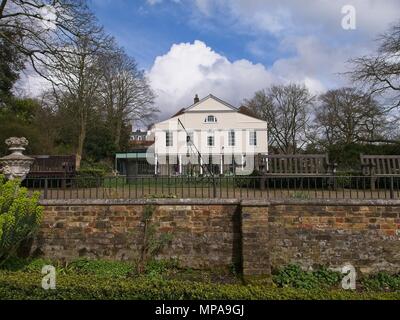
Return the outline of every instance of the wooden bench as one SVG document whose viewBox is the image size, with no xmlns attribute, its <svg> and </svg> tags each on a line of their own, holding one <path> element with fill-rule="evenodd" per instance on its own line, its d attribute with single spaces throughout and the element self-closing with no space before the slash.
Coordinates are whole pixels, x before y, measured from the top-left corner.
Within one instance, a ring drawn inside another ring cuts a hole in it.
<svg viewBox="0 0 400 320">
<path fill-rule="evenodd" d="M 281 176 L 309 176 L 332 175 L 336 174 L 336 164 L 330 163 L 329 158 L 327 154 L 319 154 L 313 155 L 309 154 L 281 155 L 275 154 L 277 155 L 259 155 L 256 167 L 262 174 Z"/>
<path fill-rule="evenodd" d="M 66 156 L 50 156 L 42 155 L 40 156 L 29 156 L 35 159 L 30 171 L 25 182 L 26 186 L 31 187 L 37 186 L 46 188 L 49 187 L 61 187 L 63 188 L 72 186 L 72 180 L 76 175 L 76 155 Z"/>
<path fill-rule="evenodd" d="M 76 156 L 72 155 L 73 156 L 30 156 L 35 159 L 35 160 L 32 166 L 28 177 L 49 178 L 61 177 L 71 177 L 75 176 L 76 172 Z"/>
<path fill-rule="evenodd" d="M 400 155 L 361 155 L 361 167 L 363 175 L 374 176 L 396 175 L 400 175 Z"/>
<path fill-rule="evenodd" d="M 363 176 L 371 176 L 371 189 L 374 190 L 376 183 L 378 177 L 393 176 L 400 175 L 400 155 L 366 155 L 360 154 L 361 167 L 361 171 Z"/>
</svg>

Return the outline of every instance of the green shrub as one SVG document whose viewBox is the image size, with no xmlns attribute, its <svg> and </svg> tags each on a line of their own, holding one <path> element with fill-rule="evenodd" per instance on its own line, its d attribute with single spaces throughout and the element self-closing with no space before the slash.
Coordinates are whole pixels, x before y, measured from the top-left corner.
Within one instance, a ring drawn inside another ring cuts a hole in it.
<svg viewBox="0 0 400 320">
<path fill-rule="evenodd" d="M 330 288 L 336 286 L 338 286 L 343 276 L 338 272 L 332 271 L 325 268 L 321 268 L 317 270 L 313 271 L 303 271 L 299 266 L 295 265 L 289 265 L 277 271 L 273 276 L 273 280 L 275 284 L 279 287 L 287 287 L 308 289 L 325 288 Z"/>
<path fill-rule="evenodd" d="M 165 246 L 169 244 L 172 240 L 172 233 L 158 233 L 152 219 L 156 209 L 156 206 L 148 205 L 144 208 L 142 221 L 143 225 L 143 243 L 141 247 L 140 254 L 136 262 L 137 268 L 137 273 L 141 274 L 145 272 L 148 264 L 155 259 L 158 254 L 162 251 Z"/>
<path fill-rule="evenodd" d="M 3 270 L 16 272 L 16 271 L 40 273 L 44 265 L 54 265 L 59 273 L 64 274 L 83 274 L 100 276 L 105 277 L 126 277 L 130 275 L 134 269 L 133 264 L 128 262 L 99 260 L 92 260 L 85 258 L 75 260 L 69 263 L 65 263 L 38 258 L 39 259 L 28 259 L 16 257 L 11 257 L 5 261 L 1 269 Z"/>
<path fill-rule="evenodd" d="M 296 199 L 305 200 L 309 200 L 311 198 L 309 193 L 302 191 L 296 191 L 291 194 L 291 198 Z"/>
<path fill-rule="evenodd" d="M 400 292 L 382 293 L 370 292 L 361 293 L 338 290 L 315 290 L 287 288 L 276 288 L 259 285 L 250 285 L 230 284 L 224 285 L 183 281 L 171 281 L 160 279 L 139 278 L 134 280 L 117 278 L 113 279 L 84 275 L 59 275 L 56 279 L 56 289 L 45 291 L 40 286 L 42 277 L 40 273 L 34 274 L 17 272 L 13 273 L 0 272 L 0 300 L 12 299 L 33 300 L 41 299 L 52 300 L 56 299 L 61 300 L 180 300 L 184 299 L 191 300 L 213 300 L 217 299 L 226 300 L 298 300 L 302 299 L 311 300 L 341 300 L 358 299 L 362 300 L 373 299 L 400 299 Z"/>
<path fill-rule="evenodd" d="M 352 174 L 347 172 L 340 172 L 338 173 L 337 173 L 334 179 L 335 179 L 336 186 L 339 188 L 352 188 L 352 183 L 353 181 Z M 361 184 L 360 182 L 360 187 L 362 187 Z"/>
<path fill-rule="evenodd" d="M 362 284 L 363 289 L 373 291 L 400 291 L 400 275 L 389 275 L 391 274 L 381 272 L 381 273 L 364 278 L 360 280 L 361 286 Z"/>
<path fill-rule="evenodd" d="M 163 276 L 167 274 L 170 271 L 178 268 L 178 262 L 174 260 L 156 260 L 154 259 L 149 261 L 145 267 L 145 274 L 150 277 L 154 277 Z"/>
<path fill-rule="evenodd" d="M 65 272 L 73 272 L 83 274 L 90 274 L 99 276 L 110 277 L 125 277 L 132 273 L 133 269 L 133 265 L 127 262 L 115 261 L 96 260 L 84 259 L 80 259 L 72 262 L 68 264 L 64 267 Z"/>
<path fill-rule="evenodd" d="M 37 272 L 41 272 L 43 266 L 53 264 L 51 261 L 43 259 L 37 259 L 23 258 L 15 256 L 10 257 L 4 261 L 1 267 L 2 270 L 12 271 Z"/>
<path fill-rule="evenodd" d="M 262 173 L 257 170 L 254 170 L 250 175 L 241 177 L 240 176 L 236 176 L 234 182 L 235 180 L 235 186 L 241 188 L 255 189 L 259 189 L 261 184 L 261 179 L 258 177 L 262 176 Z"/>
<path fill-rule="evenodd" d="M 30 196 L 27 189 L 20 186 L 20 181 L 16 180 L 12 181 L 7 181 L 0 175 L 0 265 L 6 261 L 11 256 L 15 255 L 18 249 L 22 243 L 32 237 L 37 230 L 41 222 L 43 212 L 43 208 L 38 205 L 40 194 L 36 193 Z"/>
<path fill-rule="evenodd" d="M 76 183 L 76 187 L 81 188 L 91 188 L 100 187 L 103 185 L 104 179 L 106 175 L 106 171 L 102 169 L 98 168 L 81 168 L 77 173 L 75 183 Z"/>
</svg>

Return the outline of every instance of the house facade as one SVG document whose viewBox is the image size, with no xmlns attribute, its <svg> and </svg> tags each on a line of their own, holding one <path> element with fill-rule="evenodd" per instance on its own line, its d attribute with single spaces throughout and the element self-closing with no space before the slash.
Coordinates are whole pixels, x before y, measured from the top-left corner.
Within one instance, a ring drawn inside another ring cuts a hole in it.
<svg viewBox="0 0 400 320">
<path fill-rule="evenodd" d="M 139 129 L 131 133 L 130 140 L 133 141 L 137 142 L 146 141 L 147 133 L 147 132 L 142 131 Z"/>
<path fill-rule="evenodd" d="M 267 122 L 251 116 L 243 114 L 239 110 L 228 103 L 212 95 L 210 95 L 201 100 L 196 96 L 194 104 L 180 111 L 169 119 L 154 125 L 148 134 L 148 139 L 154 140 L 154 144 L 148 151 L 148 159 L 154 166 L 154 173 L 158 175 L 193 175 L 218 174 L 224 175 L 243 174 L 250 174 L 254 169 L 255 157 L 260 154 L 268 154 Z"/>
</svg>

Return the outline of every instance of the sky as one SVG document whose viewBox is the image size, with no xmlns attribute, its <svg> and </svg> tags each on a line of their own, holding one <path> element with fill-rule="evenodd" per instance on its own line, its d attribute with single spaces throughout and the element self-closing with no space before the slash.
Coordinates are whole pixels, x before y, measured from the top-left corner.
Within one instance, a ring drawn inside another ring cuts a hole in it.
<svg viewBox="0 0 400 320">
<path fill-rule="evenodd" d="M 377 38 L 392 24 L 400 19 L 400 0 L 194 0 L 88 0 L 101 24 L 138 63 L 140 68 L 144 70 L 157 97 L 156 104 L 160 110 L 159 119 L 163 119 L 192 104 L 196 93 L 201 98 L 211 93 L 237 107 L 246 99 L 251 98 L 255 91 L 266 88 L 274 84 L 284 84 L 292 82 L 306 85 L 314 95 L 336 87 L 352 85 L 343 73 L 349 69 L 348 59 L 373 53 L 377 46 Z M 354 29 L 344 29 L 341 21 L 349 16 L 349 6 L 355 10 Z"/>
</svg>

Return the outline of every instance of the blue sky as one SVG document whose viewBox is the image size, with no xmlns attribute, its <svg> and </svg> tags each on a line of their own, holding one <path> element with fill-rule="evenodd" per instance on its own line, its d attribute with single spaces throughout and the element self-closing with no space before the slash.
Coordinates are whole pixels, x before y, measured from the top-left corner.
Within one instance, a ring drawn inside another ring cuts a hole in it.
<svg viewBox="0 0 400 320">
<path fill-rule="evenodd" d="M 269 65 L 279 56 L 283 54 L 273 51 L 278 41 L 270 34 L 266 34 L 262 37 L 266 47 L 271 49 L 267 54 L 260 56 L 251 52 L 247 45 L 260 40 L 260 34 L 255 35 L 245 31 L 241 32 L 232 27 L 235 21 L 221 21 L 216 16 L 201 16 L 195 3 L 191 1 L 180 2 L 168 1 L 158 4 L 151 4 L 146 0 L 117 0 L 113 1 L 103 0 L 92 1 L 92 7 L 101 23 L 106 27 L 107 31 L 116 37 L 118 41 L 140 64 L 144 68 L 149 68 L 157 56 L 167 52 L 173 43 L 192 42 L 196 40 L 201 40 L 211 47 L 231 60 L 247 59 Z"/>
<path fill-rule="evenodd" d="M 138 61 L 140 68 L 144 69 L 157 96 L 156 102 L 161 111 L 160 117 L 164 118 L 192 102 L 194 94 L 202 96 L 212 93 L 235 105 L 239 105 L 256 91 L 278 83 L 296 82 L 305 84 L 315 94 L 337 87 L 350 84 L 342 74 L 348 69 L 347 61 L 354 57 L 373 53 L 376 47 L 375 38 L 400 18 L 400 1 L 396 0 L 224 0 L 90 0 L 91 6 L 99 20 L 126 51 Z M 355 11 L 356 30 L 344 30 L 341 23 L 345 15 L 342 11 L 345 5 L 351 5 Z"/>
</svg>

